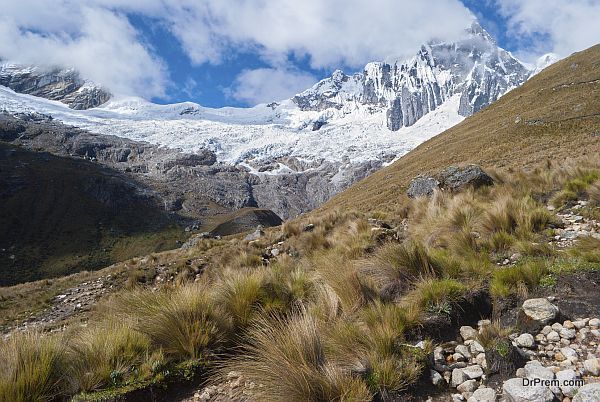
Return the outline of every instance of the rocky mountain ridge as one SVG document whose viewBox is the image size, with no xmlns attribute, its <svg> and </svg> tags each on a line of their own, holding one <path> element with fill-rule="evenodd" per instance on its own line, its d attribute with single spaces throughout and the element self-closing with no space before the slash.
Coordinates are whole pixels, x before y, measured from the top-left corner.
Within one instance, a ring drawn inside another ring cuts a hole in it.
<svg viewBox="0 0 600 402">
<path fill-rule="evenodd" d="M 312 88 L 297 95 L 292 99 L 301 110 L 323 111 L 333 109 L 348 111 L 361 105 L 386 111 L 387 128 L 393 132 L 402 127 L 410 126 L 426 114 L 434 110 L 455 94 L 460 94 L 459 115 L 467 117 L 493 102 L 509 90 L 524 83 L 531 73 L 530 69 L 515 58 L 508 52 L 498 47 L 496 41 L 475 21 L 463 39 L 453 43 L 441 42 L 431 42 L 422 46 L 414 57 L 406 61 L 397 61 L 392 64 L 384 62 L 373 62 L 366 65 L 363 72 L 349 76 L 338 70 L 330 77 L 320 82 Z"/>
<path fill-rule="evenodd" d="M 0 64 L 0 85 L 5 86 L 17 92 L 63 102 L 71 108 L 77 110 L 82 110 L 96 107 L 102 105 L 111 98 L 111 94 L 99 85 L 82 79 L 79 73 L 73 69 L 64 69 L 57 67 L 26 66 L 8 63 Z"/>
</svg>

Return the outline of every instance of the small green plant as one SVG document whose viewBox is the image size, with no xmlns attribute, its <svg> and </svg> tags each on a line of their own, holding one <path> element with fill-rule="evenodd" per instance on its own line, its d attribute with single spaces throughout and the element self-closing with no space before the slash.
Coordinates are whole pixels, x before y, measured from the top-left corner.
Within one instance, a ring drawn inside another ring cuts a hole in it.
<svg viewBox="0 0 600 402">
<path fill-rule="evenodd" d="M 547 288 L 551 288 L 555 287 L 557 283 L 557 279 L 554 275 L 550 274 L 543 276 L 540 280 L 539 285 L 542 287 Z"/>
</svg>

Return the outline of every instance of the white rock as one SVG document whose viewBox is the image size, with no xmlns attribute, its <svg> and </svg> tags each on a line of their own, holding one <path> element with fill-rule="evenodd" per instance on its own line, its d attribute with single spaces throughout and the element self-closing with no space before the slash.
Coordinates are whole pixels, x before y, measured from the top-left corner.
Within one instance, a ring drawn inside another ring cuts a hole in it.
<svg viewBox="0 0 600 402">
<path fill-rule="evenodd" d="M 600 401 L 600 382 L 596 382 L 598 383 L 593 383 L 587 384 L 579 388 L 577 392 L 572 401 L 573 402 L 581 402 Z"/>
<path fill-rule="evenodd" d="M 600 319 L 598 318 L 592 318 L 594 319 L 590 319 L 588 323 L 589 326 L 597 328 L 598 327 L 600 327 Z"/>
<path fill-rule="evenodd" d="M 592 359 L 588 359 L 583 362 L 583 367 L 586 373 L 590 375 L 596 376 L 600 376 L 600 358 L 590 358 Z"/>
<path fill-rule="evenodd" d="M 563 338 L 570 340 L 570 339 L 574 339 L 576 336 L 576 331 L 575 329 L 571 329 L 564 327 L 563 328 L 560 332 L 560 336 Z"/>
<path fill-rule="evenodd" d="M 550 402 L 554 400 L 554 395 L 548 387 L 536 385 L 536 386 L 528 385 L 531 380 L 518 378 L 513 378 L 504 382 L 503 387 L 503 394 L 507 401 L 508 402 Z"/>
<path fill-rule="evenodd" d="M 574 386 L 573 382 L 577 377 L 577 373 L 571 369 L 562 370 L 556 373 L 556 377 L 559 382 L 559 386 L 564 396 L 573 397 L 578 387 Z"/>
<path fill-rule="evenodd" d="M 484 347 L 477 341 L 473 341 L 473 342 L 470 346 L 471 353 L 475 355 L 479 354 L 480 353 L 484 353 L 485 351 Z"/>
<path fill-rule="evenodd" d="M 562 324 L 558 323 L 553 323 L 551 327 L 554 331 L 559 332 L 561 332 L 559 331 L 563 329 Z"/>
<path fill-rule="evenodd" d="M 479 365 L 484 369 L 488 368 L 487 367 L 487 362 L 485 353 L 480 353 L 475 357 L 474 362 Z"/>
<path fill-rule="evenodd" d="M 529 348 L 533 347 L 535 343 L 534 338 L 531 334 L 527 333 L 526 333 L 519 335 L 516 339 L 517 346 Z"/>
<path fill-rule="evenodd" d="M 552 330 L 546 335 L 546 339 L 550 342 L 556 342 L 560 341 L 560 336 L 557 331 Z"/>
<path fill-rule="evenodd" d="M 452 387 L 456 387 L 464 382 L 469 379 L 463 371 L 463 369 L 457 369 L 459 368 L 452 370 L 451 385 Z"/>
<path fill-rule="evenodd" d="M 563 327 L 566 328 L 571 329 L 575 328 L 575 327 L 572 321 L 568 320 L 567 320 L 563 322 Z"/>
<path fill-rule="evenodd" d="M 586 326 L 586 321 L 584 320 L 577 320 L 573 322 L 574 327 L 579 330 Z"/>
<path fill-rule="evenodd" d="M 543 366 L 539 361 L 531 361 L 526 364 L 524 368 L 525 372 L 525 377 L 530 378 L 550 379 L 550 380 L 554 378 L 554 374 L 552 370 Z"/>
<path fill-rule="evenodd" d="M 463 339 L 464 340 L 475 339 L 479 332 L 470 326 L 462 326 L 460 329 L 460 334 Z"/>
<path fill-rule="evenodd" d="M 430 377 L 431 381 L 434 386 L 442 385 L 444 383 L 444 379 L 440 373 L 434 370 L 430 370 Z"/>
<path fill-rule="evenodd" d="M 467 379 L 476 379 L 481 378 L 483 374 L 483 370 L 481 366 L 477 365 L 473 365 L 462 369 L 463 372 Z"/>
<path fill-rule="evenodd" d="M 576 351 L 573 348 L 569 347 L 562 347 L 564 348 L 560 348 L 560 352 L 568 359 L 578 359 L 578 355 Z"/>
<path fill-rule="evenodd" d="M 472 379 L 464 382 L 458 386 L 457 387 L 457 391 L 462 392 L 460 393 L 473 392 L 477 387 L 477 381 Z"/>
<path fill-rule="evenodd" d="M 495 390 L 491 388 L 484 387 L 478 389 L 474 391 L 473 395 L 469 398 L 467 402 L 496 402 L 496 394 Z"/>
<path fill-rule="evenodd" d="M 457 345 L 455 349 L 456 352 L 459 353 L 465 357 L 465 358 L 470 359 L 472 356 L 470 352 L 468 347 L 463 345 Z"/>
<path fill-rule="evenodd" d="M 535 299 L 531 299 L 525 300 L 522 306 L 523 311 L 526 316 L 530 319 L 538 322 L 542 324 L 546 324 L 553 320 L 556 316 L 558 312 L 558 308 L 545 298 L 537 298 Z"/>
</svg>

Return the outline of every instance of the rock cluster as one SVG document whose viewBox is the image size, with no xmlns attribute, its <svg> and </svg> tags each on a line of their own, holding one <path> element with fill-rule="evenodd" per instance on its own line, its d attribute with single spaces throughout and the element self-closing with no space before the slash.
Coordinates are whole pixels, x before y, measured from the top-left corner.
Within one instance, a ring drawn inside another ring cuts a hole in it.
<svg viewBox="0 0 600 402">
<path fill-rule="evenodd" d="M 587 218 L 578 213 L 583 208 L 587 207 L 588 201 L 582 200 L 578 200 L 575 205 L 570 208 L 565 209 L 555 214 L 561 221 L 562 227 L 554 229 L 555 234 L 550 243 L 555 245 L 559 248 L 571 247 L 577 238 L 586 237 L 592 237 L 600 240 L 600 221 Z M 555 207 L 549 206 L 550 211 Z"/>
<path fill-rule="evenodd" d="M 431 383 L 437 386 L 446 385 L 456 392 L 449 397 L 455 401 L 466 401 L 471 402 L 500 400 L 510 402 L 567 401 L 596 401 L 600 392 L 600 321 L 598 318 L 581 318 L 559 322 L 555 322 L 560 315 L 557 307 L 545 299 L 531 299 L 525 301 L 522 308 L 522 314 L 538 324 L 537 331 L 515 333 L 508 336 L 512 343 L 528 361 L 499 386 L 494 387 L 486 383 L 487 366 L 486 351 L 478 340 L 483 327 L 489 324 L 488 320 L 479 321 L 477 329 L 466 325 L 460 328 L 461 342 L 450 342 L 437 346 L 433 352 L 434 366 L 430 373 Z"/>
</svg>

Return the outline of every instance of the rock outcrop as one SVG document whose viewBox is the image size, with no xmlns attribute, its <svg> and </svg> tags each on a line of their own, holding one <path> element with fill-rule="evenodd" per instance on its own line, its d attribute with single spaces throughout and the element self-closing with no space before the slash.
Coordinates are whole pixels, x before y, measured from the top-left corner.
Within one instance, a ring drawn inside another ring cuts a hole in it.
<svg viewBox="0 0 600 402">
<path fill-rule="evenodd" d="M 390 130 L 395 131 L 414 124 L 426 114 L 434 110 L 454 95 L 460 94 L 460 102 L 458 113 L 463 116 L 470 116 L 496 100 L 511 88 L 521 85 L 530 76 L 530 71 L 509 53 L 499 48 L 491 36 L 477 23 L 473 23 L 464 38 L 454 43 L 440 42 L 432 42 L 423 46 L 411 60 L 390 64 L 383 62 L 373 62 L 366 65 L 363 72 L 349 76 L 338 70 L 333 73 L 331 77 L 320 82 L 312 88 L 297 95 L 292 99 L 301 110 L 324 111 L 329 110 L 351 110 L 359 104 L 386 111 L 387 126 Z"/>
<path fill-rule="evenodd" d="M 479 165 L 469 165 L 462 167 L 450 166 L 434 177 L 418 176 L 412 180 L 406 192 L 408 197 L 412 198 L 423 197 L 430 197 L 436 189 L 442 189 L 454 192 L 460 191 L 469 187 L 478 188 L 482 186 L 493 185 L 494 181 L 492 177 L 487 174 Z"/>
<path fill-rule="evenodd" d="M 80 77 L 79 73 L 72 69 L 33 67 L 23 66 L 12 64 L 0 64 L 0 84 L 18 92 L 63 102 L 73 109 L 81 110 L 96 107 L 106 102 L 111 98 L 111 94 L 100 86 L 86 81 Z"/>
</svg>

